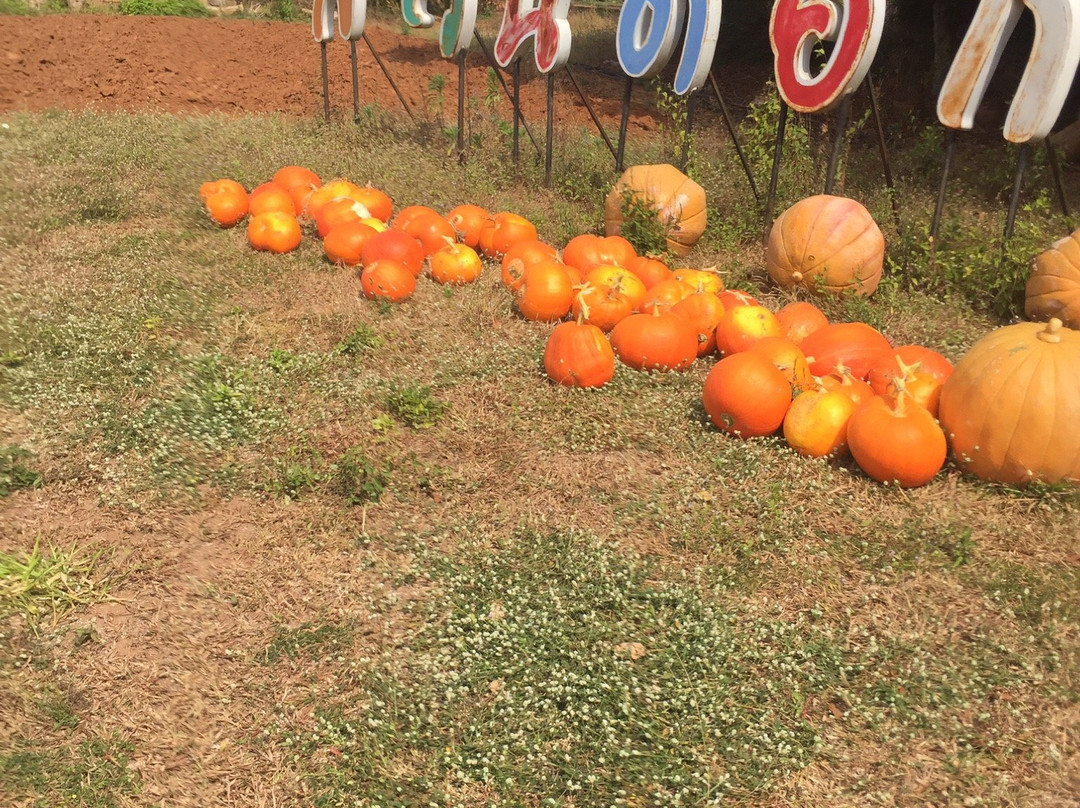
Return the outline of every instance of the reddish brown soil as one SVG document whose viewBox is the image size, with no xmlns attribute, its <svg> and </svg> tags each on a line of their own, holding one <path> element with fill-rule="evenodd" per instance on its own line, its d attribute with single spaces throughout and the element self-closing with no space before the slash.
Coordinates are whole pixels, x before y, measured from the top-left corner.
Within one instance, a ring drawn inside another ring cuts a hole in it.
<svg viewBox="0 0 1080 808">
<path fill-rule="evenodd" d="M 149 110 L 191 115 L 219 110 L 228 113 L 278 113 L 300 117 L 323 116 L 320 48 L 306 24 L 220 18 L 204 19 L 73 14 L 58 16 L 5 16 L 0 27 L 0 111 L 62 109 Z M 447 77 L 443 94 L 449 112 L 457 96 L 457 65 L 440 57 L 437 41 L 417 36 L 406 36 L 385 25 L 368 22 L 368 36 L 412 108 L 423 113 L 431 75 L 439 72 Z M 620 115 L 623 79 L 616 70 L 577 69 L 575 76 L 613 132 Z M 359 102 L 401 110 L 400 103 L 364 41 L 357 43 Z M 352 114 L 352 89 L 349 44 L 337 39 L 328 45 L 329 97 L 334 116 Z M 564 72 L 556 77 L 556 122 L 591 125 L 588 113 Z M 532 75 L 522 86 L 522 107 L 528 120 L 541 122 L 545 113 L 545 80 Z M 484 94 L 488 64 L 475 46 L 469 55 L 466 85 L 471 96 Z M 655 110 L 636 102 L 632 107 L 631 127 L 639 131 L 655 128 Z"/>
</svg>

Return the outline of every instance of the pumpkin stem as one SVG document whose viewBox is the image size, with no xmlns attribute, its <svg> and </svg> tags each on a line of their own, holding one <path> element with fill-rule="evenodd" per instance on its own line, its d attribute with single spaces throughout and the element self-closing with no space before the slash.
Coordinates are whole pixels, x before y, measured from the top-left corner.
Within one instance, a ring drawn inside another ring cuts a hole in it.
<svg viewBox="0 0 1080 808">
<path fill-rule="evenodd" d="M 594 287 L 586 281 L 578 288 L 579 290 L 576 296 L 579 308 L 577 319 L 579 325 L 584 324 L 588 319 L 590 315 L 590 308 L 586 301 L 584 296 L 587 291 L 591 291 Z"/>
<path fill-rule="evenodd" d="M 913 378 L 917 372 L 921 372 L 923 363 L 919 360 L 909 365 L 898 355 L 893 354 L 900 371 L 900 376 L 906 379 Z"/>
<path fill-rule="evenodd" d="M 1043 341 L 1052 344 L 1060 343 L 1061 339 L 1061 330 L 1063 327 L 1063 323 L 1059 318 L 1051 317 L 1046 328 L 1037 333 L 1037 337 Z"/>
<path fill-rule="evenodd" d="M 894 414 L 898 417 L 904 417 L 906 413 L 905 401 L 911 395 L 907 390 L 907 381 L 905 376 L 896 377 L 891 381 L 895 391 L 894 399 L 895 403 L 893 410 Z"/>
</svg>

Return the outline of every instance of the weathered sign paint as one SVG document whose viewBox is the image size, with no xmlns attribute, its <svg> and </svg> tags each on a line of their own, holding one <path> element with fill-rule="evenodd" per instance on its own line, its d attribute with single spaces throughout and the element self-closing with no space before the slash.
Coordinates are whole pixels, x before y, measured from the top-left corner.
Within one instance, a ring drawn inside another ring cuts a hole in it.
<svg viewBox="0 0 1080 808">
<path fill-rule="evenodd" d="M 1063 105 L 1080 61 L 1080 10 L 1075 0 L 982 0 L 954 59 L 938 98 L 937 111 L 940 123 L 954 129 L 972 129 L 977 111 L 1007 43 L 1025 7 L 1032 11 L 1035 23 L 1034 43 L 1027 64 L 1012 101 L 1003 129 L 1004 138 L 1012 142 L 1021 143 L 1044 138 L 1050 133 Z"/>
<path fill-rule="evenodd" d="M 569 56 L 571 44 L 571 30 L 567 18 L 571 0 L 506 0 L 502 23 L 494 45 L 494 56 L 500 66 L 505 67 L 511 63 L 520 47 L 532 37 L 535 63 L 540 73 L 547 73 L 566 64 Z"/>
</svg>

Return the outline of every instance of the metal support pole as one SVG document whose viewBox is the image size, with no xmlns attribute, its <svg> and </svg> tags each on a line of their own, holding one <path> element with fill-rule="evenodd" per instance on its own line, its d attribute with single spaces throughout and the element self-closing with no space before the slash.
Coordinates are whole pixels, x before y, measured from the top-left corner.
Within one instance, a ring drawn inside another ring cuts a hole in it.
<svg viewBox="0 0 1080 808">
<path fill-rule="evenodd" d="M 564 67 L 565 71 L 578 95 L 584 104 L 592 120 L 603 140 L 613 157 L 617 156 L 616 148 L 609 137 L 603 124 L 600 120 L 587 96 L 584 94 L 571 69 L 568 62 Z"/>
<path fill-rule="evenodd" d="M 885 135 L 874 85 L 868 74 L 866 80 L 872 116 L 875 126 L 885 182 L 888 190 L 896 228 L 898 235 L 902 233 L 902 224 L 899 205 L 887 150 Z"/>
<path fill-rule="evenodd" d="M 1004 235 L 1003 250 L 1006 243 L 1012 238 L 1024 176 L 1031 149 L 1030 143 L 1026 142 L 1020 146 L 1012 191 Z"/>
<path fill-rule="evenodd" d="M 1060 207 L 1064 216 L 1071 219 L 1071 216 L 1057 152 L 1048 138 L 1045 142 L 1047 151 L 1048 162 L 1051 170 L 1052 177 L 1056 190 Z"/>
<path fill-rule="evenodd" d="M 329 87 L 328 78 L 327 47 L 327 42 L 320 42 L 321 56 L 322 85 L 323 89 L 323 98 L 324 118 L 325 122 L 329 123 L 330 117 Z"/>
<path fill-rule="evenodd" d="M 359 94 L 358 77 L 357 50 L 355 40 L 350 40 L 350 56 L 354 118 L 354 123 L 359 117 Z"/>
<path fill-rule="evenodd" d="M 457 129 L 457 141 L 458 161 L 460 165 L 464 165 L 466 161 L 465 142 L 465 111 L 466 77 L 465 63 L 466 57 L 466 51 L 463 47 L 458 53 L 457 59 L 458 65 Z"/>
<path fill-rule="evenodd" d="M 775 203 L 781 157 L 789 109 L 786 103 L 781 99 L 780 113 L 777 126 L 772 167 L 765 210 L 765 226 L 763 240 L 767 241 L 772 223 L 772 216 Z"/>
<path fill-rule="evenodd" d="M 627 74 L 625 81 L 624 92 L 623 96 L 618 143 L 616 158 L 616 169 L 621 173 L 624 169 L 624 163 L 625 149 L 633 84 L 633 78 Z"/>
<path fill-rule="evenodd" d="M 520 155 L 520 144 L 519 123 L 524 127 L 539 155 L 540 155 L 539 147 L 528 128 L 520 109 L 520 69 L 521 59 L 514 59 L 513 68 L 513 94 L 512 98 L 513 116 L 512 154 L 515 165 L 518 163 Z"/>
<path fill-rule="evenodd" d="M 936 242 L 940 230 L 940 226 L 945 200 L 947 183 L 955 151 L 956 129 L 949 128 L 945 130 L 944 143 L 944 155 L 942 173 L 929 237 Z"/>
<path fill-rule="evenodd" d="M 680 157 L 679 167 L 681 171 L 685 172 L 689 157 L 689 152 L 692 133 L 694 111 L 697 103 L 698 94 L 695 90 L 687 99 L 687 111 L 684 135 Z"/>
<path fill-rule="evenodd" d="M 545 154 L 544 187 L 550 189 L 552 182 L 553 142 L 554 132 L 554 73 L 550 71 L 547 75 L 546 108 L 546 135 Z"/>
<path fill-rule="evenodd" d="M 410 119 L 415 119 L 408 104 L 382 59 L 374 48 L 366 31 L 361 35 L 383 73 L 387 79 L 399 100 L 402 104 Z"/>
<path fill-rule="evenodd" d="M 720 108 L 728 133 L 731 138 L 747 178 L 756 202 L 760 205 L 760 195 L 756 185 L 751 167 L 742 146 L 735 126 L 718 84 L 712 73 L 710 71 L 709 79 Z"/>
<path fill-rule="evenodd" d="M 497 61 L 479 31 L 474 31 L 474 37 L 495 73 L 506 96 L 512 102 L 513 112 L 513 144 L 512 148 L 513 158 L 516 164 L 519 157 L 519 125 L 524 128 L 535 148 L 539 157 L 541 153 L 539 145 L 528 126 L 520 109 L 520 58 L 514 58 L 512 72 L 514 87 L 512 91 L 508 85 Z"/>
<path fill-rule="evenodd" d="M 948 177 L 950 172 L 955 150 L 956 130 L 947 127 L 944 138 L 944 155 L 941 180 L 939 188 L 929 236 L 930 244 L 931 268 L 936 264 L 936 254 L 939 230 L 944 207 Z"/>
<path fill-rule="evenodd" d="M 848 94 L 842 100 L 836 114 L 835 125 L 836 129 L 834 136 L 831 153 L 827 168 L 824 193 L 829 195 L 833 194 L 839 162 L 842 154 L 852 102 L 852 95 Z"/>
</svg>

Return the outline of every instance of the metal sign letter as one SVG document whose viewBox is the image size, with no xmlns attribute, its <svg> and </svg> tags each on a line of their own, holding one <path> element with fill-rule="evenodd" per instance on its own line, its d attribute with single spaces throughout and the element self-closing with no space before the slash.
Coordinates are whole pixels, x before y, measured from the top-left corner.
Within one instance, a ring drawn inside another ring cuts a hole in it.
<svg viewBox="0 0 1080 808">
<path fill-rule="evenodd" d="M 472 42 L 478 5 L 477 0 L 451 0 L 450 5 L 442 16 L 440 26 L 440 51 L 442 56 L 447 59 L 455 57 L 460 51 L 468 48 Z M 435 18 L 427 9 L 428 0 L 402 0 L 401 4 L 403 17 L 406 23 L 412 28 L 428 28 L 434 24 Z"/>
<path fill-rule="evenodd" d="M 975 114 L 1003 52 L 1025 6 L 1033 12 L 1035 24 L 1035 36 L 1031 54 L 1014 96 L 1004 125 L 1003 134 L 1008 141 L 1019 143 L 1045 138 L 1050 132 L 1063 105 L 1080 61 L 1080 30 L 1076 0 L 981 0 L 971 24 L 949 70 L 938 99 L 937 109 L 939 121 L 948 128 L 968 130 L 973 127 Z"/>
<path fill-rule="evenodd" d="M 675 92 L 681 95 L 699 89 L 705 82 L 714 56 L 721 18 L 722 0 L 627 0 L 621 10 L 616 33 L 617 54 L 623 71 L 634 78 L 651 77 L 659 73 L 669 61 L 685 25 L 684 47 L 673 84 Z"/>
<path fill-rule="evenodd" d="M 777 87 L 786 105 L 800 112 L 810 113 L 827 111 L 837 106 L 842 99 L 856 90 L 869 70 L 879 44 L 885 16 L 885 0 L 776 0 L 769 23 Z M 823 41 L 833 41 L 835 45 L 824 66 L 815 74 L 811 69 L 811 61 L 815 48 Z"/>
<path fill-rule="evenodd" d="M 331 41 L 335 35 L 334 17 L 337 12 L 337 32 L 343 40 L 354 41 L 362 38 L 366 19 L 367 0 L 345 0 L 339 4 L 337 0 L 314 0 L 312 12 L 312 33 L 316 42 L 325 43 Z"/>
</svg>

